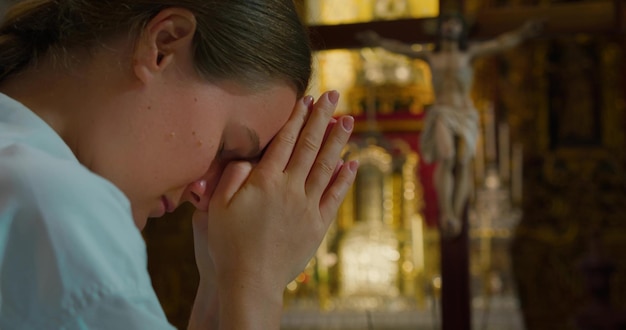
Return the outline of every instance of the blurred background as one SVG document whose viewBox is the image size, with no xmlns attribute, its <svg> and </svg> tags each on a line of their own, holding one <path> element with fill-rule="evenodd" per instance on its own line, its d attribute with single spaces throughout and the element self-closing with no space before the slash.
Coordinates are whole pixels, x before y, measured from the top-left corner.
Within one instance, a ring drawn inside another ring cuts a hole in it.
<svg viewBox="0 0 626 330">
<path fill-rule="evenodd" d="M 355 133 L 344 157 L 362 162 L 357 180 L 315 257 L 300 276 L 286 287 L 283 329 L 625 329 L 626 302 L 626 223 L 625 102 L 626 0 L 296 0 L 303 19 L 310 28 L 315 48 L 315 74 L 310 93 L 315 96 L 330 88 L 342 92 L 337 114 L 352 114 L 357 119 Z M 434 165 L 422 162 L 418 145 L 424 115 L 434 98 L 427 64 L 375 48 L 363 48 L 353 36 L 364 29 L 420 47 L 433 47 L 438 15 L 451 12 L 463 14 L 469 25 L 469 42 L 486 40 L 518 27 L 530 19 L 543 19 L 544 29 L 541 35 L 505 52 L 476 61 L 472 96 L 480 115 L 481 133 L 473 168 L 474 185 L 462 237 L 454 241 L 441 240 L 437 227 L 437 199 L 432 180 Z M 154 286 L 170 321 L 182 330 L 186 325 L 198 281 L 194 260 L 189 207 L 183 206 L 176 213 L 149 222 L 144 232 Z M 11 1 L 0 0 L 0 12 L 4 12 Z"/>
</svg>

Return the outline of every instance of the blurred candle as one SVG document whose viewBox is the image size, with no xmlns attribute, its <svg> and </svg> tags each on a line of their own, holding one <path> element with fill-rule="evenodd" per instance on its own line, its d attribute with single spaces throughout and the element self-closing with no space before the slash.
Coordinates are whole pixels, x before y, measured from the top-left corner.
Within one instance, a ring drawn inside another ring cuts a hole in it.
<svg viewBox="0 0 626 330">
<path fill-rule="evenodd" d="M 501 122 L 498 127 L 499 156 L 499 170 L 500 178 L 502 182 L 508 182 L 510 178 L 510 160 L 509 131 L 509 127 L 507 123 Z"/>
<path fill-rule="evenodd" d="M 521 143 L 517 143 L 513 145 L 512 156 L 512 176 L 511 185 L 512 201 L 517 204 L 521 203 L 522 199 L 523 185 L 523 147 Z"/>
</svg>

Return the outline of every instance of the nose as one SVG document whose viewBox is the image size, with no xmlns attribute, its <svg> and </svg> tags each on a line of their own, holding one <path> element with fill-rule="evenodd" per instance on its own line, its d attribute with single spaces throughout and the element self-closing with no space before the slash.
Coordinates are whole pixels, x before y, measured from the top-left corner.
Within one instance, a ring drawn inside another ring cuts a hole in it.
<svg viewBox="0 0 626 330">
<path fill-rule="evenodd" d="M 196 208 L 201 211 L 207 211 L 210 197 L 208 193 L 207 186 L 207 181 L 204 179 L 200 179 L 188 185 L 188 186 L 183 195 L 183 199 L 191 203 Z"/>
<path fill-rule="evenodd" d="M 183 194 L 183 200 L 189 202 L 199 210 L 205 212 L 208 210 L 209 202 L 216 186 L 223 172 L 227 162 L 218 160 L 215 160 L 210 166 L 207 172 L 199 179 L 188 185 Z"/>
</svg>

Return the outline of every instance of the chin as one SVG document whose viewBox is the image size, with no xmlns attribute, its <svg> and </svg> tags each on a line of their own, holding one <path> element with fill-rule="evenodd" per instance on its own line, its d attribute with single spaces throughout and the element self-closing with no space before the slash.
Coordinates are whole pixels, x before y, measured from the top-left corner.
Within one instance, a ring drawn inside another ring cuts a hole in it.
<svg viewBox="0 0 626 330">
<path fill-rule="evenodd" d="M 146 218 L 142 218 L 140 219 L 135 219 L 135 221 L 134 221 L 137 228 L 141 231 L 145 228 L 148 219 Z"/>
<path fill-rule="evenodd" d="M 133 219 L 136 226 L 140 231 L 144 229 L 146 225 L 148 220 L 148 216 L 143 212 L 133 212 Z"/>
</svg>

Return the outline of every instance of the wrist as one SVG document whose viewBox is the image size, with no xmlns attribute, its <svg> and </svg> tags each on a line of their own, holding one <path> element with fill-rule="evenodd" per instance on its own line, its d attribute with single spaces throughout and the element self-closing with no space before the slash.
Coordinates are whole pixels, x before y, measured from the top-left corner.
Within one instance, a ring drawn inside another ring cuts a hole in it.
<svg viewBox="0 0 626 330">
<path fill-rule="evenodd" d="M 246 276 L 244 277 L 229 277 L 219 281 L 218 294 L 220 302 L 219 311 L 221 326 L 225 329 L 278 329 L 280 326 L 281 315 L 283 304 L 283 295 L 284 287 L 275 284 L 270 281 L 265 281 L 261 278 L 257 276 Z"/>
<path fill-rule="evenodd" d="M 201 278 L 197 291 L 189 321 L 188 330 L 195 329 L 218 329 L 219 313 L 219 303 L 217 291 L 213 282 L 204 281 Z"/>
</svg>

